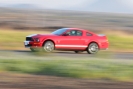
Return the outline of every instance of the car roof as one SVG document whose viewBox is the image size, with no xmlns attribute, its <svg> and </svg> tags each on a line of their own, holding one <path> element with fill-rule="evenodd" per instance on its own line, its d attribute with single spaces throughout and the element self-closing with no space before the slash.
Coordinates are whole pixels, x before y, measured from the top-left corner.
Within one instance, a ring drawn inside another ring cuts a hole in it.
<svg viewBox="0 0 133 89">
<path fill-rule="evenodd" d="M 66 29 L 77 30 L 81 30 L 84 31 L 82 30 L 86 31 L 88 31 L 80 28 L 64 28 Z"/>
<path fill-rule="evenodd" d="M 65 29 L 78 30 L 79 30 L 91 33 L 91 34 L 95 34 L 95 33 L 89 30 L 78 28 L 63 28 Z"/>
</svg>

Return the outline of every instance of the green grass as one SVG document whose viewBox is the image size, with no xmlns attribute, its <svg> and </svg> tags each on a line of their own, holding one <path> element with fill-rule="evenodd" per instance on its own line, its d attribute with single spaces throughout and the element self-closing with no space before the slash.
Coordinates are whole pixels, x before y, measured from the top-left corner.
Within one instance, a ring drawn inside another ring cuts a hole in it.
<svg viewBox="0 0 133 89">
<path fill-rule="evenodd" d="M 68 59 L 62 58 L 57 58 L 55 59 L 51 58 L 51 60 L 45 60 L 21 59 L 1 59 L 0 62 L 0 71 L 8 71 L 20 73 L 24 73 L 40 75 L 49 75 L 56 76 L 67 77 L 78 78 L 95 79 L 111 80 L 120 81 L 132 81 L 133 83 L 133 61 L 126 61 L 121 62 L 121 60 L 113 60 L 107 59 L 109 60 L 96 59 L 90 60 L 92 59 L 87 59 L 79 60 L 78 58 L 71 60 L 71 58 L 66 58 Z"/>
<path fill-rule="evenodd" d="M 108 37 L 110 44 L 110 48 L 118 50 L 124 50 L 122 51 L 127 50 L 133 50 L 133 37 L 127 37 L 120 35 L 122 36 L 116 35 L 108 35 Z M 112 34 L 113 34 L 113 33 L 112 32 Z"/>
</svg>

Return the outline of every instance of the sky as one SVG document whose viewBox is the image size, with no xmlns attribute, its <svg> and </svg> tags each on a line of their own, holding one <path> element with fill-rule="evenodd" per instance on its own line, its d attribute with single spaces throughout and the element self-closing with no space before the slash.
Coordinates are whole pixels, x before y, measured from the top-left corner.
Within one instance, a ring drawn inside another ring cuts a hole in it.
<svg viewBox="0 0 133 89">
<path fill-rule="evenodd" d="M 67 10 L 85 11 L 89 11 L 102 12 L 118 12 L 133 13 L 133 0 L 0 0 L 0 4 L 10 5 L 21 4 L 32 4 L 37 6 L 38 7 L 46 9 L 52 9 Z"/>
</svg>

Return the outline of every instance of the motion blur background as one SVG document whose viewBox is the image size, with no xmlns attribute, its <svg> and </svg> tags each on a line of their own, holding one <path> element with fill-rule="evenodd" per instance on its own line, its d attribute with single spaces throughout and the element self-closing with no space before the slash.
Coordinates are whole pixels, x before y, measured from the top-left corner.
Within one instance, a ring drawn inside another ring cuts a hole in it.
<svg viewBox="0 0 133 89">
<path fill-rule="evenodd" d="M 133 80 L 132 70 L 133 66 L 132 56 L 133 48 L 133 0 L 9 0 L 0 0 L 0 76 L 0 88 L 25 89 L 32 88 L 32 89 L 36 88 L 41 89 L 47 88 L 58 89 L 62 88 L 65 89 L 82 89 L 80 88 L 100 89 L 113 87 L 114 89 L 118 87 L 128 89 L 133 88 L 132 84 Z M 33 53 L 26 49 L 25 50 L 23 42 L 27 35 L 40 33 L 43 34 L 49 33 L 53 31 L 64 27 L 73 27 L 86 29 L 94 32 L 98 34 L 100 33 L 105 34 L 108 38 L 110 45 L 109 50 L 105 51 L 101 51 L 95 55 L 89 55 L 86 53 L 79 54 L 75 54 L 72 52 L 55 52 L 50 54 L 42 53 Z M 108 86 L 104 85 L 108 82 Z M 58 75 L 60 77 L 54 77 Z M 71 79 L 75 77 L 77 79 Z M 87 78 L 89 80 L 83 80 Z M 126 83 L 130 81 L 132 83 Z M 68 77 L 70 78 L 63 78 Z M 29 80 L 26 79 L 29 78 Z"/>
</svg>

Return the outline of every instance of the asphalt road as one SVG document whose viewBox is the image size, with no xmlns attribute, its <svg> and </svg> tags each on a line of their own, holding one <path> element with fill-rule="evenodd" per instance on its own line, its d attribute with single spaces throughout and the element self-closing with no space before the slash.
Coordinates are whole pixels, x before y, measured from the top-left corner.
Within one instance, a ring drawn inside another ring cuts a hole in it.
<svg viewBox="0 0 133 89">
<path fill-rule="evenodd" d="M 67 57 L 72 58 L 85 58 L 83 57 L 88 58 L 86 57 L 90 58 L 88 57 L 92 58 L 93 56 L 93 58 L 98 57 L 108 58 L 107 57 L 109 58 L 120 59 L 128 59 L 132 60 L 133 58 L 133 53 L 121 53 L 123 52 L 119 53 L 114 53 L 103 51 L 105 52 L 99 52 L 99 53 L 95 55 L 89 54 L 86 52 L 81 53 L 77 54 L 75 52 L 71 51 L 56 51 L 52 53 L 51 52 L 49 56 L 53 56 L 60 57 L 69 58 Z M 1 50 L 0 52 L 3 53 L 4 52 L 15 53 L 17 55 L 21 55 L 25 56 L 30 54 L 33 53 L 29 50 L 13 50 L 9 51 Z"/>
</svg>

